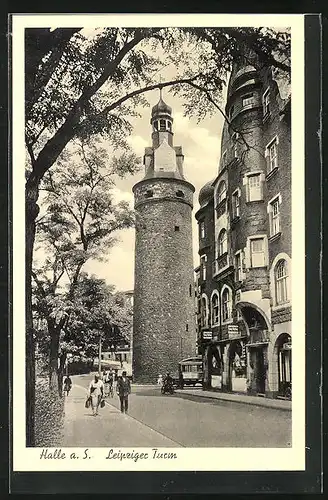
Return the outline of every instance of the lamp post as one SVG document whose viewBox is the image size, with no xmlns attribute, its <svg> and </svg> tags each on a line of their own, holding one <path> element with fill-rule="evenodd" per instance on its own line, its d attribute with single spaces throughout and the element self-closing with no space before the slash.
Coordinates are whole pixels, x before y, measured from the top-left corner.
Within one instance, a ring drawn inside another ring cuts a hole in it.
<svg viewBox="0 0 328 500">
<path fill-rule="evenodd" d="M 101 362 L 102 344 L 102 337 L 100 334 L 99 338 L 98 355 L 98 373 L 100 379 L 101 377 Z"/>
</svg>

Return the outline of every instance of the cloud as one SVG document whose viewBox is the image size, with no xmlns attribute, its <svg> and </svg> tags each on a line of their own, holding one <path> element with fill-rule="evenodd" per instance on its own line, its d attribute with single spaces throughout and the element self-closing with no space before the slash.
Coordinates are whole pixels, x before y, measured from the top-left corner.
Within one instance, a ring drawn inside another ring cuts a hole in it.
<svg viewBox="0 0 328 500">
<path fill-rule="evenodd" d="M 145 147 L 149 146 L 149 144 L 144 138 L 139 135 L 132 135 L 127 138 L 127 141 L 137 156 L 141 156 L 141 158 L 144 154 Z"/>
<path fill-rule="evenodd" d="M 133 193 L 129 191 L 124 191 L 120 189 L 117 187 L 113 187 L 111 190 L 112 195 L 115 203 L 119 203 L 121 201 L 127 201 L 129 204 L 131 209 L 134 205 L 134 200 Z"/>
</svg>

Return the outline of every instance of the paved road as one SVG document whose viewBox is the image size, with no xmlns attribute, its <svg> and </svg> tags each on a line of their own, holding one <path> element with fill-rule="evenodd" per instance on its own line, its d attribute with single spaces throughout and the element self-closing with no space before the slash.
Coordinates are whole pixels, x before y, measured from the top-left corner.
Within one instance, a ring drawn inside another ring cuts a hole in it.
<svg viewBox="0 0 328 500">
<path fill-rule="evenodd" d="M 97 417 L 91 417 L 91 410 L 84 409 L 85 389 L 91 380 L 90 376 L 78 376 L 73 378 L 73 389 L 66 401 L 66 417 L 64 446 L 130 446 L 136 446 L 231 447 L 287 447 L 291 445 L 291 412 L 230 402 L 206 399 L 195 396 L 177 394 L 170 396 L 161 395 L 159 389 L 134 386 L 130 398 L 129 415 L 123 415 L 118 411 L 119 402 L 116 395 L 112 398 L 107 398 L 108 403 Z"/>
</svg>

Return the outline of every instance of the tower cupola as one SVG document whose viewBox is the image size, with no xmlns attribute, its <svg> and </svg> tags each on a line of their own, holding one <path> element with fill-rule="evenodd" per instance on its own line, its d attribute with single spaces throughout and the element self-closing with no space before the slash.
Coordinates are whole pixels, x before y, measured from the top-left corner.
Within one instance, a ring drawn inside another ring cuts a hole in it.
<svg viewBox="0 0 328 500">
<path fill-rule="evenodd" d="M 152 132 L 153 146 L 157 147 L 166 139 L 167 143 L 172 146 L 173 144 L 173 136 L 172 127 L 173 123 L 172 112 L 172 108 L 165 103 L 162 96 L 162 89 L 160 89 L 160 98 L 158 102 L 152 109 L 151 118 L 150 122 L 152 126 Z"/>
</svg>

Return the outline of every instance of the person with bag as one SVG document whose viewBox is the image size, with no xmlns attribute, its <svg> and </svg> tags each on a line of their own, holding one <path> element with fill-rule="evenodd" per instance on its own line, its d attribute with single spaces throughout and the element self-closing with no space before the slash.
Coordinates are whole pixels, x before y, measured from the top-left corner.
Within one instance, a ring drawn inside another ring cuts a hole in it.
<svg viewBox="0 0 328 500">
<path fill-rule="evenodd" d="M 121 413 L 127 413 L 128 409 L 128 398 L 131 392 L 131 387 L 129 379 L 127 377 L 126 371 L 122 371 L 122 376 L 118 379 L 116 388 L 120 401 L 120 405 Z"/>
<path fill-rule="evenodd" d="M 100 403 L 102 403 L 104 395 L 104 384 L 97 374 L 95 374 L 94 378 L 91 382 L 89 386 L 89 396 L 93 413 L 94 416 L 98 415 L 98 410 L 99 406 L 103 407 L 104 405 Z"/>
</svg>

